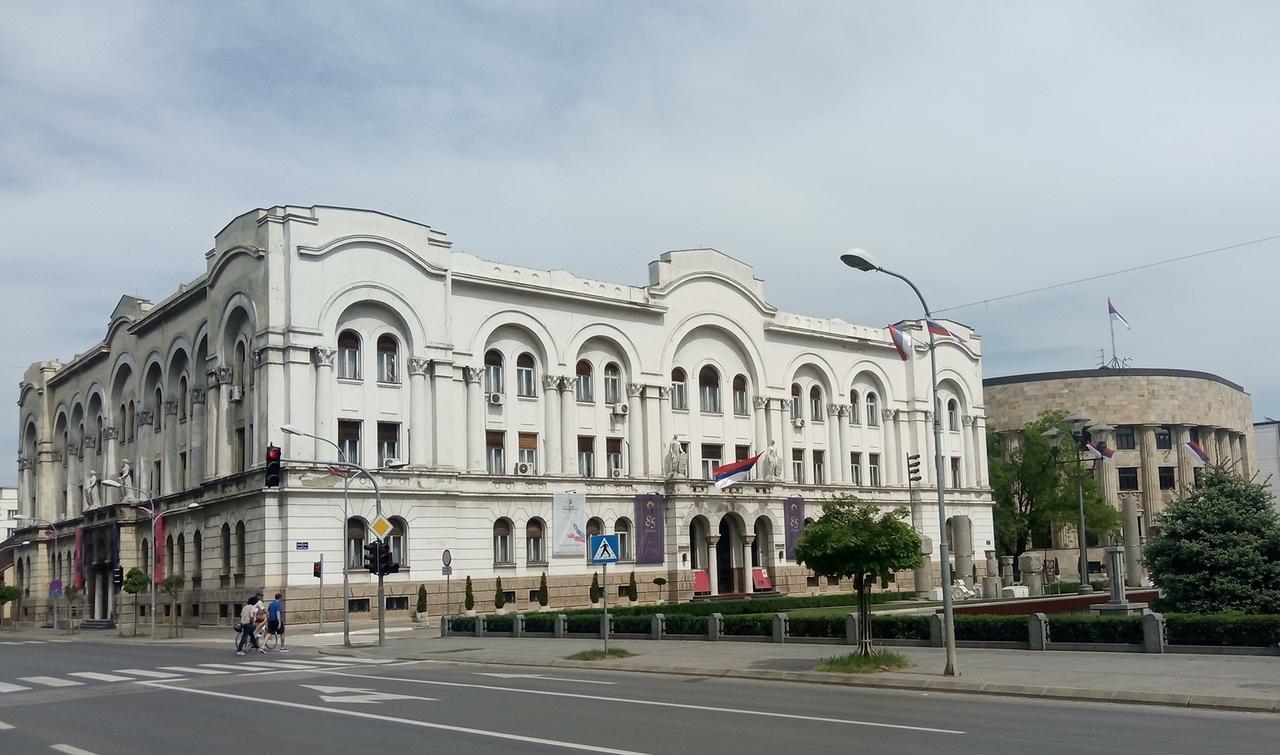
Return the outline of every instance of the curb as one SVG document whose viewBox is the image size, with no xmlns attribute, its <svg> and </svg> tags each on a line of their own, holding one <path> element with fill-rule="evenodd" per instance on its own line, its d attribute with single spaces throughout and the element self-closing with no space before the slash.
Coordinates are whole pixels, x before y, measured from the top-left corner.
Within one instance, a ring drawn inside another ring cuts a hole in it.
<svg viewBox="0 0 1280 755">
<path fill-rule="evenodd" d="M 1280 713 L 1280 698 L 1263 698 L 1203 695 L 1142 690 L 1109 690 L 969 681 L 962 679 L 933 678 L 921 679 L 887 676 L 844 676 L 825 672 L 704 668 L 677 668 L 629 664 L 624 661 L 573 661 L 565 659 L 539 661 L 515 657 L 491 657 L 483 659 L 459 659 L 446 652 L 394 656 L 395 660 L 431 660 L 473 664 L 607 670 L 686 676 L 811 683 L 851 687 L 1006 696 L 1082 702 L 1107 702 L 1171 707 L 1270 713 Z M 374 657 L 370 654 L 354 652 L 357 648 L 321 648 L 320 655 Z"/>
</svg>

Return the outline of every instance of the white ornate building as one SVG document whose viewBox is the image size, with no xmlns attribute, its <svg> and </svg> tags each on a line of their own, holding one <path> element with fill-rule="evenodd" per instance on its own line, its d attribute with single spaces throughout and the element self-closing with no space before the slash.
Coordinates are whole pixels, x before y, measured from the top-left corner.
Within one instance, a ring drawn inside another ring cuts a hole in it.
<svg viewBox="0 0 1280 755">
<path fill-rule="evenodd" d="M 848 491 L 885 506 L 911 506 L 902 459 L 915 451 L 932 460 L 927 352 L 918 344 L 908 362 L 900 359 L 885 329 L 785 313 L 770 305 L 750 266 L 710 249 L 668 252 L 649 264 L 648 286 L 630 286 L 487 261 L 452 250 L 444 234 L 424 225 L 374 212 L 330 207 L 276 207 L 243 214 L 218 233 L 202 274 L 159 303 L 122 297 L 102 341 L 66 362 L 38 362 L 27 371 L 20 390 L 20 507 L 58 529 L 18 531 L 34 543 L 12 549 L 27 619 L 43 618 L 49 579 L 84 580 L 93 616 L 109 619 L 118 608 L 109 573 L 115 564 L 151 568 L 150 522 L 102 479 L 118 479 L 127 461 L 132 482 L 164 512 L 159 565 L 188 579 L 183 622 L 226 622 L 249 590 L 287 588 L 294 620 L 316 616 L 314 562 L 324 558 L 326 610 L 337 615 L 341 562 L 352 568 L 353 611 L 372 610 L 373 578 L 359 566 L 376 502 L 367 479 L 352 480 L 348 518 L 343 517 L 343 482 L 318 461 L 337 458 L 333 445 L 280 432 L 287 423 L 330 440 L 369 469 L 402 459 L 408 467 L 376 472 L 402 571 L 388 578 L 388 611 L 408 610 L 419 584 L 427 584 L 434 614 L 445 606 L 440 552 L 452 549 L 455 611 L 463 576 L 474 577 L 479 608 L 491 604 L 495 576 L 523 610 L 543 573 L 548 574 L 553 608 L 585 604 L 592 571 L 582 550 L 564 556 L 564 529 L 577 516 L 588 532 L 622 532 L 625 565 L 610 571 L 610 593 L 635 570 L 643 599 L 769 589 L 792 592 L 844 589 L 816 581 L 793 562 L 790 547 L 801 526 L 832 494 Z M 939 345 L 949 514 L 970 516 L 975 548 L 992 542 L 991 501 L 987 484 L 979 337 Z M 707 481 L 711 466 L 770 449 L 751 480 L 721 492 Z M 286 460 L 283 486 L 265 489 L 262 467 L 267 444 L 281 445 Z M 914 522 L 937 543 L 937 517 L 931 494 L 917 490 Z M 584 495 L 585 513 L 574 513 L 557 505 L 570 490 Z"/>
</svg>

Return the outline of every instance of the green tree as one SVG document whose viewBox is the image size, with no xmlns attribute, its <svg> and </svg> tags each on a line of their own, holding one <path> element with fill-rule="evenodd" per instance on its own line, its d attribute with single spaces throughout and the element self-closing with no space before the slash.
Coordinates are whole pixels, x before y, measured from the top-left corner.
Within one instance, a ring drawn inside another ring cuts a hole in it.
<svg viewBox="0 0 1280 755">
<path fill-rule="evenodd" d="M 998 551 L 1003 555 L 1018 556 L 1032 547 L 1033 538 L 1048 538 L 1057 525 L 1077 523 L 1079 516 L 1076 481 L 1077 469 L 1072 452 L 1073 440 L 1063 412 L 1049 412 L 1024 427 L 1019 433 L 1000 435 L 989 429 L 987 437 L 990 482 L 996 506 L 993 514 Z M 1082 462 L 1080 471 L 1083 490 L 1087 532 L 1101 538 L 1116 532 L 1123 522 L 1120 512 L 1108 505 L 1091 471 L 1092 464 L 1110 463 L 1100 460 L 1095 462 Z M 1062 433 L 1062 450 L 1058 458 L 1053 457 L 1050 441 L 1041 434 L 1055 427 Z"/>
<path fill-rule="evenodd" d="M 424 584 L 420 584 L 418 590 L 415 611 L 418 616 L 424 616 L 427 614 L 428 604 L 427 606 L 428 596 L 427 591 Z"/>
<path fill-rule="evenodd" d="M 139 568 L 133 567 L 127 573 L 121 589 L 134 597 L 133 623 L 133 633 L 136 637 L 137 629 L 137 595 L 148 590 L 151 583 L 150 577 Z"/>
<path fill-rule="evenodd" d="M 474 610 L 475 602 L 474 598 L 472 580 L 468 574 L 465 581 L 464 598 L 464 606 L 467 611 L 471 611 Z"/>
<path fill-rule="evenodd" d="M 185 584 L 185 577 L 179 574 L 167 575 L 161 582 L 159 586 L 169 598 L 170 612 L 170 622 L 169 633 L 170 637 L 181 636 L 182 632 L 181 627 L 177 622 L 177 605 L 180 600 Z"/>
<path fill-rule="evenodd" d="M 1152 567 L 1154 583 L 1161 589 L 1161 602 L 1167 610 L 1193 613 L 1240 612 L 1253 614 L 1280 613 L 1280 516 L 1274 507 L 1272 495 L 1264 485 L 1217 466 L 1207 469 L 1199 484 L 1171 503 L 1155 518 L 1160 530 L 1147 541 L 1143 560 Z"/>
<path fill-rule="evenodd" d="M 589 591 L 590 602 L 593 604 L 600 602 L 602 595 L 601 588 L 599 582 L 599 577 L 598 573 L 593 573 L 593 576 Z"/>
<path fill-rule="evenodd" d="M 870 589 L 876 579 L 887 589 L 889 576 L 897 571 L 912 569 L 922 564 L 920 536 L 903 520 L 910 514 L 905 508 L 884 512 L 877 506 L 865 505 L 854 496 L 839 496 L 824 505 L 822 516 L 806 528 L 796 544 L 796 560 L 820 576 L 851 578 L 857 595 L 860 634 L 858 655 L 873 654 L 870 615 Z"/>
<path fill-rule="evenodd" d="M 502 609 L 505 605 L 505 597 L 502 585 L 501 578 L 497 576 L 494 599 L 494 605 L 496 609 Z"/>
<path fill-rule="evenodd" d="M 0 584 L 0 624 L 3 623 L 4 606 L 11 602 L 17 602 L 21 595 L 21 589 L 15 586 Z"/>
<path fill-rule="evenodd" d="M 537 596 L 538 602 L 540 606 L 545 607 L 549 604 L 549 593 L 546 573 L 544 572 L 541 576 Z"/>
<path fill-rule="evenodd" d="M 629 582 L 627 588 L 627 595 L 630 602 L 635 603 L 638 597 L 638 588 L 634 571 L 630 572 Z"/>
</svg>

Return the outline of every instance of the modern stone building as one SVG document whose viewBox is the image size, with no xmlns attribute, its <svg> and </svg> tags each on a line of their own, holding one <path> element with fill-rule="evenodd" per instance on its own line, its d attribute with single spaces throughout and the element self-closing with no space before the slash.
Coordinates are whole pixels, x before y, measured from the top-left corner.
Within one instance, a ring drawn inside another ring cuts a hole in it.
<svg viewBox="0 0 1280 755">
<path fill-rule="evenodd" d="M 200 275 L 157 304 L 125 295 L 112 314 L 104 339 L 69 360 L 34 363 L 20 387 L 20 507 L 58 529 L 18 531 L 36 542 L 14 549 L 27 619 L 44 618 L 50 578 L 85 582 L 91 615 L 104 620 L 119 612 L 109 575 L 114 565 L 188 576 L 181 621 L 226 624 L 249 591 L 287 589 L 294 620 L 315 619 L 319 587 L 312 566 L 323 558 L 328 613 L 338 614 L 342 566 L 352 581 L 352 611 L 377 613 L 373 578 L 360 566 L 377 505 L 369 478 L 352 479 L 349 508 L 344 514 L 343 480 L 326 465 L 337 453 L 374 471 L 400 572 L 389 577 L 386 610 L 407 612 L 419 584 L 428 586 L 432 615 L 444 609 L 441 551 L 452 550 L 454 611 L 466 576 L 474 577 L 478 607 L 490 606 L 497 577 L 516 609 L 527 609 L 541 575 L 547 573 L 554 608 L 585 604 L 592 573 L 581 538 L 594 532 L 622 534 L 623 565 L 610 571 L 610 595 L 635 570 L 642 598 L 675 599 L 702 594 L 848 589 L 819 583 L 794 563 L 793 541 L 824 500 L 846 490 L 884 506 L 913 506 L 903 473 L 906 453 L 931 454 L 929 368 L 920 322 L 910 360 L 901 360 L 885 329 L 780 312 L 748 265 L 710 249 L 667 252 L 648 265 L 648 285 L 634 286 L 488 261 L 454 250 L 444 234 L 428 226 L 374 212 L 330 207 L 273 207 L 240 215 L 218 233 Z M 967 342 L 939 344 L 951 509 L 975 548 L 989 547 L 993 537 L 986 471 L 979 338 L 956 326 Z M 712 466 L 766 452 L 752 479 L 722 492 L 709 483 Z M 284 448 L 283 486 L 265 489 L 262 465 L 268 443 Z M 937 517 L 926 494 L 915 503 L 914 522 L 936 543 Z M 135 505 L 151 499 L 163 515 L 153 544 L 151 520 Z M 326 440 L 284 434 L 286 423 Z M 134 487 L 121 491 L 103 483 L 123 477 Z"/>
<path fill-rule="evenodd" d="M 1227 464 L 1247 473 L 1256 468 L 1251 442 L 1252 418 L 1251 398 L 1242 387 L 1213 374 L 1184 370 L 1106 368 L 1017 375 L 984 379 L 989 425 L 998 432 L 1015 432 L 1049 411 L 1083 414 L 1094 424 L 1106 424 L 1117 428 L 1103 439 L 1114 452 L 1112 460 L 1092 464 L 1109 503 L 1123 511 L 1127 577 L 1133 586 L 1146 576 L 1140 565 L 1140 546 L 1165 504 L 1195 482 L 1201 466 L 1186 444 L 1194 440 L 1209 454 L 1211 464 Z M 1077 579 L 1079 575 L 1076 528 L 1067 523 L 1055 536 L 1048 558 L 1057 558 L 1062 578 Z M 1100 568 L 1104 554 L 1101 546 L 1089 549 L 1091 571 Z"/>
<path fill-rule="evenodd" d="M 1267 485 L 1275 498 L 1276 507 L 1280 509 L 1280 421 L 1269 418 L 1254 424 L 1254 442 L 1259 480 Z"/>
</svg>

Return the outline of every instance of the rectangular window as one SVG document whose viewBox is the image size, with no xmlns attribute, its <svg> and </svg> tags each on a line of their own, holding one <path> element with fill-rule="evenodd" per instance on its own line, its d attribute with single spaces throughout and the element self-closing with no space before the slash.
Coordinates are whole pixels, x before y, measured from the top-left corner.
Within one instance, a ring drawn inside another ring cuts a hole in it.
<svg viewBox="0 0 1280 755">
<path fill-rule="evenodd" d="M 825 484 L 825 456 L 824 452 L 815 450 L 813 453 L 813 478 L 815 484 Z"/>
<path fill-rule="evenodd" d="M 794 481 L 799 483 L 804 481 L 804 453 L 802 449 L 793 449 L 792 465 Z"/>
<path fill-rule="evenodd" d="M 719 386 L 715 383 L 708 382 L 700 385 L 700 408 L 703 413 L 719 414 L 721 410 L 719 398 Z"/>
<path fill-rule="evenodd" d="M 671 405 L 673 410 L 687 410 L 687 390 L 685 382 L 675 382 L 672 384 Z"/>
<path fill-rule="evenodd" d="M 536 396 L 536 391 L 535 372 L 533 367 L 529 366 L 517 366 L 517 390 L 519 396 L 528 397 L 532 397 Z"/>
<path fill-rule="evenodd" d="M 821 398 L 810 398 L 810 412 L 812 421 L 816 423 L 823 423 L 825 415 Z"/>
<path fill-rule="evenodd" d="M 1118 489 L 1121 491 L 1139 491 L 1139 476 L 1137 467 L 1120 467 L 1117 469 L 1118 477 Z"/>
<path fill-rule="evenodd" d="M 850 480 L 852 485 L 857 486 L 862 486 L 861 452 L 852 452 L 850 456 Z"/>
<path fill-rule="evenodd" d="M 748 416 L 748 396 L 745 390 L 734 388 L 733 393 L 734 413 L 739 416 Z"/>
<path fill-rule="evenodd" d="M 1155 430 L 1155 438 L 1156 448 L 1160 450 L 1168 450 L 1172 448 L 1172 434 L 1170 428 L 1166 427 L 1160 427 Z"/>
<path fill-rule="evenodd" d="M 709 480 L 714 479 L 714 467 L 722 465 L 722 446 L 717 444 L 702 444 L 701 449 L 702 478 Z"/>
<path fill-rule="evenodd" d="M 398 371 L 396 367 L 397 355 L 396 351 L 386 351 L 380 349 L 377 354 L 378 381 L 388 383 L 399 383 Z"/>
<path fill-rule="evenodd" d="M 340 347 L 338 351 L 338 377 L 344 379 L 360 380 L 360 366 L 359 362 L 360 352 L 358 348 L 346 347 Z"/>
<path fill-rule="evenodd" d="M 242 427 L 236 429 L 236 469 L 239 471 L 245 471 L 247 458 L 246 435 L 246 429 Z"/>
<path fill-rule="evenodd" d="M 398 423 L 379 422 L 377 426 L 378 458 L 378 467 L 385 467 L 387 462 L 399 460 L 399 435 L 400 427 Z"/>
<path fill-rule="evenodd" d="M 1176 486 L 1175 467 L 1158 467 L 1159 481 L 1159 486 L 1161 490 L 1173 490 Z"/>
<path fill-rule="evenodd" d="M 950 462 L 950 467 L 952 484 L 952 488 L 957 489 L 962 487 L 960 464 L 962 460 L 958 457 L 951 457 Z"/>
<path fill-rule="evenodd" d="M 488 473 L 494 475 L 506 474 L 505 461 L 505 433 L 501 431 L 487 431 L 485 435 L 486 441 L 486 460 Z"/>
<path fill-rule="evenodd" d="M 800 395 L 794 395 L 791 397 L 790 410 L 790 415 L 792 419 L 803 418 L 802 405 Z"/>
<path fill-rule="evenodd" d="M 1200 443 L 1200 433 L 1198 427 L 1190 427 L 1189 430 L 1189 440 L 1198 444 Z"/>
<path fill-rule="evenodd" d="M 503 364 L 486 364 L 485 369 L 485 391 L 488 393 L 504 393 L 503 376 Z"/>
<path fill-rule="evenodd" d="M 343 459 L 348 462 L 357 464 L 361 463 L 360 441 L 361 437 L 361 422 L 357 420 L 338 420 L 338 445 L 341 450 Z"/>
<path fill-rule="evenodd" d="M 585 477 L 594 477 L 594 448 L 595 438 L 591 436 L 578 436 L 578 460 L 579 474 Z"/>
<path fill-rule="evenodd" d="M 593 402 L 592 376 L 588 374 L 586 375 L 579 375 L 576 385 L 576 401 L 583 402 L 589 403 Z"/>
<path fill-rule="evenodd" d="M 536 471 L 537 451 L 538 435 L 533 433 L 520 433 L 518 437 L 518 462 L 530 465 L 530 471 Z"/>
<path fill-rule="evenodd" d="M 622 440 L 619 438 L 606 438 L 606 463 L 609 475 L 613 476 L 615 469 L 621 474 L 622 466 L 622 455 L 621 448 Z"/>
<path fill-rule="evenodd" d="M 408 611 L 409 607 L 409 596 L 387 596 L 385 599 L 387 611 Z"/>
<path fill-rule="evenodd" d="M 880 454 L 876 453 L 868 454 L 869 460 L 869 485 L 873 487 L 877 487 L 881 485 L 880 476 Z"/>
<path fill-rule="evenodd" d="M 750 446 L 746 445 L 735 445 L 735 461 L 741 461 L 750 458 Z"/>
<path fill-rule="evenodd" d="M 1121 426 L 1116 428 L 1115 433 L 1115 446 L 1117 450 L 1134 450 L 1136 447 L 1136 440 L 1133 426 Z"/>
<path fill-rule="evenodd" d="M 606 369 L 604 377 L 605 402 L 609 404 L 616 404 L 621 403 L 622 399 L 621 394 L 621 380 L 619 375 Z"/>
<path fill-rule="evenodd" d="M 187 486 L 187 452 L 180 452 L 178 456 L 178 485 L 180 489 L 185 489 Z"/>
</svg>

